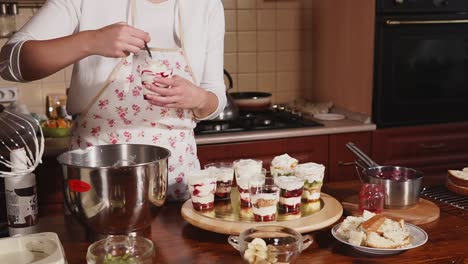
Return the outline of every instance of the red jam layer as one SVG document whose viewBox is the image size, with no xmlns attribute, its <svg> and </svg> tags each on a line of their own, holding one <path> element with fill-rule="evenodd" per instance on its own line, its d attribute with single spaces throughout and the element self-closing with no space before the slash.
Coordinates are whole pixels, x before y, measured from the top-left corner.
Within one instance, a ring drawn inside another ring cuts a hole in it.
<svg viewBox="0 0 468 264">
<path fill-rule="evenodd" d="M 286 198 L 297 197 L 302 196 L 303 190 L 303 188 L 300 189 L 292 190 L 289 191 L 285 189 L 280 189 L 280 196 Z"/>
<path fill-rule="evenodd" d="M 213 202 L 206 204 L 192 202 L 193 208 L 198 211 L 209 211 L 213 209 L 214 209 L 214 202 Z"/>
<path fill-rule="evenodd" d="M 263 216 L 255 214 L 254 215 L 254 220 L 257 222 L 264 222 L 275 221 L 276 219 L 276 214 Z"/>
<path fill-rule="evenodd" d="M 278 209 L 281 213 L 285 213 L 292 214 L 300 213 L 300 203 L 293 205 L 288 205 L 280 203 L 278 205 Z"/>
</svg>

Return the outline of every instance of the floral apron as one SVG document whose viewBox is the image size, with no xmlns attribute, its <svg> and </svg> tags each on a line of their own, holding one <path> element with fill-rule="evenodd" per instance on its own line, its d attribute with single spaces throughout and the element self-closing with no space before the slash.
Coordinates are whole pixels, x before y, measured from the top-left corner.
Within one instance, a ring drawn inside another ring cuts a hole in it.
<svg viewBox="0 0 468 264">
<path fill-rule="evenodd" d="M 105 84 L 93 99 L 75 120 L 73 133 L 71 141 L 71 149 L 84 148 L 94 145 L 115 144 L 144 144 L 155 145 L 166 148 L 172 153 L 169 158 L 168 193 L 168 200 L 187 200 L 189 196 L 185 174 L 190 170 L 199 169 L 200 165 L 197 157 L 196 146 L 193 129 L 196 125 L 192 111 L 187 109 L 179 109 L 159 107 L 149 104 L 143 97 L 143 87 L 141 83 L 141 70 L 148 64 L 151 59 L 145 50 L 122 59 L 109 76 Z M 178 20 L 181 47 L 165 48 L 151 48 L 153 59 L 158 59 L 169 68 L 173 68 L 173 73 L 196 83 L 185 52 L 180 17 L 180 12 L 176 12 Z M 136 5 L 135 0 L 131 0 L 130 24 L 134 26 L 134 17 Z M 176 10 L 178 11 L 178 0 L 176 0 Z"/>
</svg>

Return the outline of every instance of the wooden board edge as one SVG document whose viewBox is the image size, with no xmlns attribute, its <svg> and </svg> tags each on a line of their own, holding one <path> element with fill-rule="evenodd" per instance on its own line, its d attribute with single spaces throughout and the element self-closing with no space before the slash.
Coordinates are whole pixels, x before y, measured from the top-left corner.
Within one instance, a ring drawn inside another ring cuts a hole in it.
<svg viewBox="0 0 468 264">
<path fill-rule="evenodd" d="M 318 212 L 312 215 L 302 218 L 279 222 L 234 222 L 221 219 L 215 219 L 204 216 L 194 211 L 190 200 L 187 200 L 183 205 L 181 209 L 181 216 L 190 224 L 201 229 L 217 233 L 229 235 L 239 235 L 244 230 L 255 226 L 266 225 L 279 225 L 291 228 L 301 233 L 306 233 L 318 230 L 330 226 L 340 219 L 343 213 L 343 208 L 337 200 L 328 194 L 322 193 L 321 197 L 324 203 L 324 207 Z M 307 222 L 319 219 L 319 221 L 321 217 L 322 221 L 312 225 L 307 225 Z M 227 228 L 228 225 L 232 225 L 231 226 Z"/>
</svg>

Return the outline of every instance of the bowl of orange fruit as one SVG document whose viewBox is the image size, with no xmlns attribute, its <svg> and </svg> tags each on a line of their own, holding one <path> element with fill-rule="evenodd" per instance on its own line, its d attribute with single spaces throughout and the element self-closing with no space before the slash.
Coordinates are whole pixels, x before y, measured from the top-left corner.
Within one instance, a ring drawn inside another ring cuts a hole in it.
<svg viewBox="0 0 468 264">
<path fill-rule="evenodd" d="M 72 122 L 69 120 L 61 118 L 57 118 L 59 119 L 51 119 L 41 122 L 41 126 L 43 133 L 45 137 L 65 137 L 70 136 L 71 132 Z"/>
</svg>

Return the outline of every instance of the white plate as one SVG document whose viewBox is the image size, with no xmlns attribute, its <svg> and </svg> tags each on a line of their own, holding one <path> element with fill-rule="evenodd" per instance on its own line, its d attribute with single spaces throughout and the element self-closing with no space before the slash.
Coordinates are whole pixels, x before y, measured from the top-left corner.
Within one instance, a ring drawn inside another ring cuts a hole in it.
<svg viewBox="0 0 468 264">
<path fill-rule="evenodd" d="M 321 114 L 315 114 L 314 117 L 315 118 L 320 120 L 333 121 L 345 119 L 345 116 L 341 114 L 328 113 L 325 113 Z"/>
<path fill-rule="evenodd" d="M 428 236 L 426 232 L 421 228 L 411 224 L 405 223 L 405 225 L 409 232 L 411 239 L 411 244 L 407 246 L 402 248 L 392 249 L 382 249 L 374 248 L 363 246 L 358 246 L 350 244 L 349 242 L 341 238 L 336 234 L 336 230 L 338 229 L 341 224 L 335 225 L 332 229 L 332 235 L 339 241 L 355 248 L 356 250 L 371 254 L 386 255 L 401 253 L 401 252 L 421 246 L 427 242 Z"/>
</svg>

